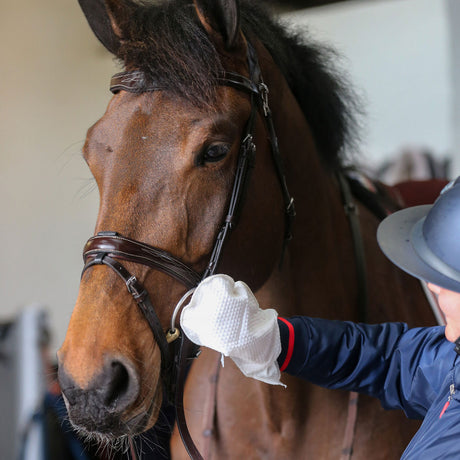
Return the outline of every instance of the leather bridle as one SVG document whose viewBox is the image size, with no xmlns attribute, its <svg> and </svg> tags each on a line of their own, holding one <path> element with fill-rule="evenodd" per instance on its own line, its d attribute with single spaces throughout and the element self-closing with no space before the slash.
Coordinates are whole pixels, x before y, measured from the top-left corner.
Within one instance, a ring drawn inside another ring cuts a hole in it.
<svg viewBox="0 0 460 460">
<path fill-rule="evenodd" d="M 282 158 L 280 154 L 271 112 L 268 103 L 268 89 L 263 81 L 255 50 L 248 41 L 248 56 L 249 78 L 233 72 L 223 72 L 218 81 L 219 85 L 231 87 L 249 94 L 251 101 L 251 112 L 243 133 L 233 187 L 227 213 L 218 235 L 208 264 L 204 272 L 200 274 L 169 253 L 144 243 L 133 240 L 110 231 L 101 232 L 89 239 L 85 246 L 83 254 L 85 264 L 82 273 L 96 265 L 105 265 L 111 268 L 124 282 L 148 322 L 161 353 L 161 375 L 170 400 L 175 396 L 176 413 L 179 430 L 187 451 L 192 459 L 202 459 L 191 439 L 186 426 L 183 411 L 182 396 L 185 364 L 187 358 L 196 354 L 197 349 L 188 342 L 183 334 L 179 334 L 174 324 L 166 336 L 153 306 L 148 293 L 136 277 L 129 272 L 119 261 L 126 261 L 144 265 L 170 275 L 189 289 L 193 288 L 203 279 L 214 274 L 220 260 L 224 244 L 236 224 L 241 209 L 251 170 L 254 164 L 255 150 L 253 136 L 255 120 L 258 109 L 263 114 L 270 141 L 272 157 L 280 184 L 285 208 L 285 231 L 283 249 L 283 255 L 287 243 L 292 237 L 292 226 L 295 215 L 294 201 L 288 190 Z M 166 90 L 168 89 L 147 80 L 141 70 L 120 72 L 112 77 L 110 89 L 114 94 L 122 90 L 134 93 L 139 93 Z M 179 348 L 172 351 L 171 346 L 180 335 Z"/>
<path fill-rule="evenodd" d="M 189 289 L 193 288 L 200 282 L 201 278 L 199 274 L 166 251 L 148 245 L 122 236 L 114 232 L 107 231 L 99 233 L 88 240 L 85 246 L 83 255 L 85 264 L 82 274 L 90 267 L 102 264 L 108 266 L 125 282 L 128 292 L 132 295 L 145 317 L 150 327 L 161 352 L 162 377 L 165 377 L 164 372 L 170 370 L 172 365 L 168 343 L 172 341 L 169 336 L 164 334 L 161 324 L 146 290 L 136 277 L 129 272 L 118 260 L 128 261 L 144 265 L 161 271 L 176 279 Z"/>
</svg>

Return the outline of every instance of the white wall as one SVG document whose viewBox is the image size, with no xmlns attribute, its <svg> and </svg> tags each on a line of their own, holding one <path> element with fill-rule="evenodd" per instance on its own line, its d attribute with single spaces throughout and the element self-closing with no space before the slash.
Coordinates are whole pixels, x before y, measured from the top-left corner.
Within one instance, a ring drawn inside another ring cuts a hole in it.
<svg viewBox="0 0 460 460">
<path fill-rule="evenodd" d="M 284 20 L 308 27 L 313 37 L 330 44 L 345 57 L 340 64 L 347 73 L 364 100 L 364 107 L 367 112 L 362 142 L 362 153 L 370 164 L 374 164 L 406 147 L 426 147 L 443 156 L 452 154 L 453 143 L 451 65 L 449 34 L 449 25 L 446 0 L 375 0 L 371 1 L 354 1 L 318 8 L 304 10 L 284 15 Z"/>
<path fill-rule="evenodd" d="M 0 133 L 1 137 L 0 172 L 0 320 L 9 318 L 24 306 L 36 301 L 46 305 L 50 313 L 55 350 L 62 341 L 77 293 L 82 262 L 81 253 L 84 242 L 92 234 L 98 207 L 97 190 L 91 191 L 90 175 L 80 155 L 87 128 L 103 113 L 110 96 L 108 89 L 109 77 L 118 70 L 111 57 L 92 35 L 76 0 L 25 0 L 3 2 L 0 18 Z M 404 143 L 425 144 L 440 152 L 450 151 L 452 140 L 449 101 L 450 95 L 445 2 L 441 0 L 385 0 L 377 1 L 353 2 L 349 5 L 320 8 L 295 14 L 295 18 L 310 23 L 318 37 L 337 45 L 348 57 L 345 64 L 357 86 L 368 94 L 369 104 L 368 132 L 363 149 L 373 160 L 396 150 Z"/>
<path fill-rule="evenodd" d="M 452 159 L 453 165 L 454 176 L 460 174 L 460 26 L 460 2 L 457 0 L 447 0 L 447 5 L 446 12 L 449 22 L 449 39 L 451 62 L 450 68 L 451 70 L 451 79 L 453 90 L 453 94 L 451 100 L 451 109 L 453 148 L 454 155 Z"/>
<path fill-rule="evenodd" d="M 97 191 L 88 194 L 88 180 L 90 175 L 80 155 L 87 128 L 102 114 L 109 98 L 108 82 L 116 67 L 108 54 L 92 35 L 80 10 L 76 0 L 28 0 L 2 3 L 0 19 L 0 143 L 1 147 L 0 162 L 0 320 L 7 319 L 18 310 L 36 300 L 49 308 L 53 328 L 54 348 L 61 342 L 76 298 L 82 264 L 81 251 L 86 240 L 93 232 L 98 203 Z"/>
</svg>

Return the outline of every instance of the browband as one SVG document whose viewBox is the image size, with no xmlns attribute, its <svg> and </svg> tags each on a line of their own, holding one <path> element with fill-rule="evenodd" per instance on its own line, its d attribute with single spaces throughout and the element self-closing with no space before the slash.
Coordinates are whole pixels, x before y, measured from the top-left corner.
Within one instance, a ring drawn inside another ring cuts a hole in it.
<svg viewBox="0 0 460 460">
<path fill-rule="evenodd" d="M 110 90 L 114 95 L 122 90 L 134 93 L 152 92 L 156 91 L 165 90 L 168 88 L 154 82 L 147 82 L 143 72 L 138 70 L 133 71 L 126 71 L 115 74 L 112 78 L 110 84 Z M 234 88 L 259 95 L 260 93 L 258 86 L 249 79 L 239 74 L 231 72 L 223 72 L 217 79 L 217 83 L 220 85 L 230 86 Z"/>
</svg>

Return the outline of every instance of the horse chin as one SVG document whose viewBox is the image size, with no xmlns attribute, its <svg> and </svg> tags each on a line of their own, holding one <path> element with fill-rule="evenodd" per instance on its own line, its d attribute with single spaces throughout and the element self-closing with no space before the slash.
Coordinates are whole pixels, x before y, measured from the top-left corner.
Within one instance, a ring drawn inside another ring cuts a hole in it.
<svg viewBox="0 0 460 460">
<path fill-rule="evenodd" d="M 147 412 L 142 412 L 127 421 L 123 421 L 119 419 L 109 417 L 104 424 L 100 424 L 96 427 L 93 423 L 84 422 L 84 424 L 76 423 L 70 416 L 70 421 L 79 438 L 87 443 L 99 446 L 98 448 L 103 452 L 106 448 L 110 451 L 128 451 L 130 444 L 130 440 L 136 436 L 146 431 L 154 425 L 158 415 Z"/>
</svg>

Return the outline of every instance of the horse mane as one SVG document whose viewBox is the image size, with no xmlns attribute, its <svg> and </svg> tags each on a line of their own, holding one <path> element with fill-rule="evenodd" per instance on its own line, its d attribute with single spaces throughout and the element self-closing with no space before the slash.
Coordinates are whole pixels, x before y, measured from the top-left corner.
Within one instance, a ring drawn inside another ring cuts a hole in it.
<svg viewBox="0 0 460 460">
<path fill-rule="evenodd" d="M 268 50 L 284 75 L 310 126 L 319 152 L 325 166 L 333 170 L 341 167 L 345 162 L 347 148 L 354 145 L 357 124 L 356 119 L 357 109 L 356 98 L 350 89 L 350 85 L 334 70 L 334 62 L 337 57 L 333 50 L 317 43 L 307 37 L 304 30 L 300 33 L 289 31 L 273 18 L 257 0 L 240 0 L 241 22 L 242 31 L 249 40 L 257 37 Z M 124 39 L 117 55 L 128 70 L 138 69 L 143 71 L 148 82 L 153 81 L 195 104 L 210 104 L 215 93 L 217 77 L 223 70 L 218 53 L 197 18 L 193 5 L 188 0 L 168 0 L 154 3 L 145 1 L 139 2 L 140 6 L 122 27 Z"/>
</svg>

